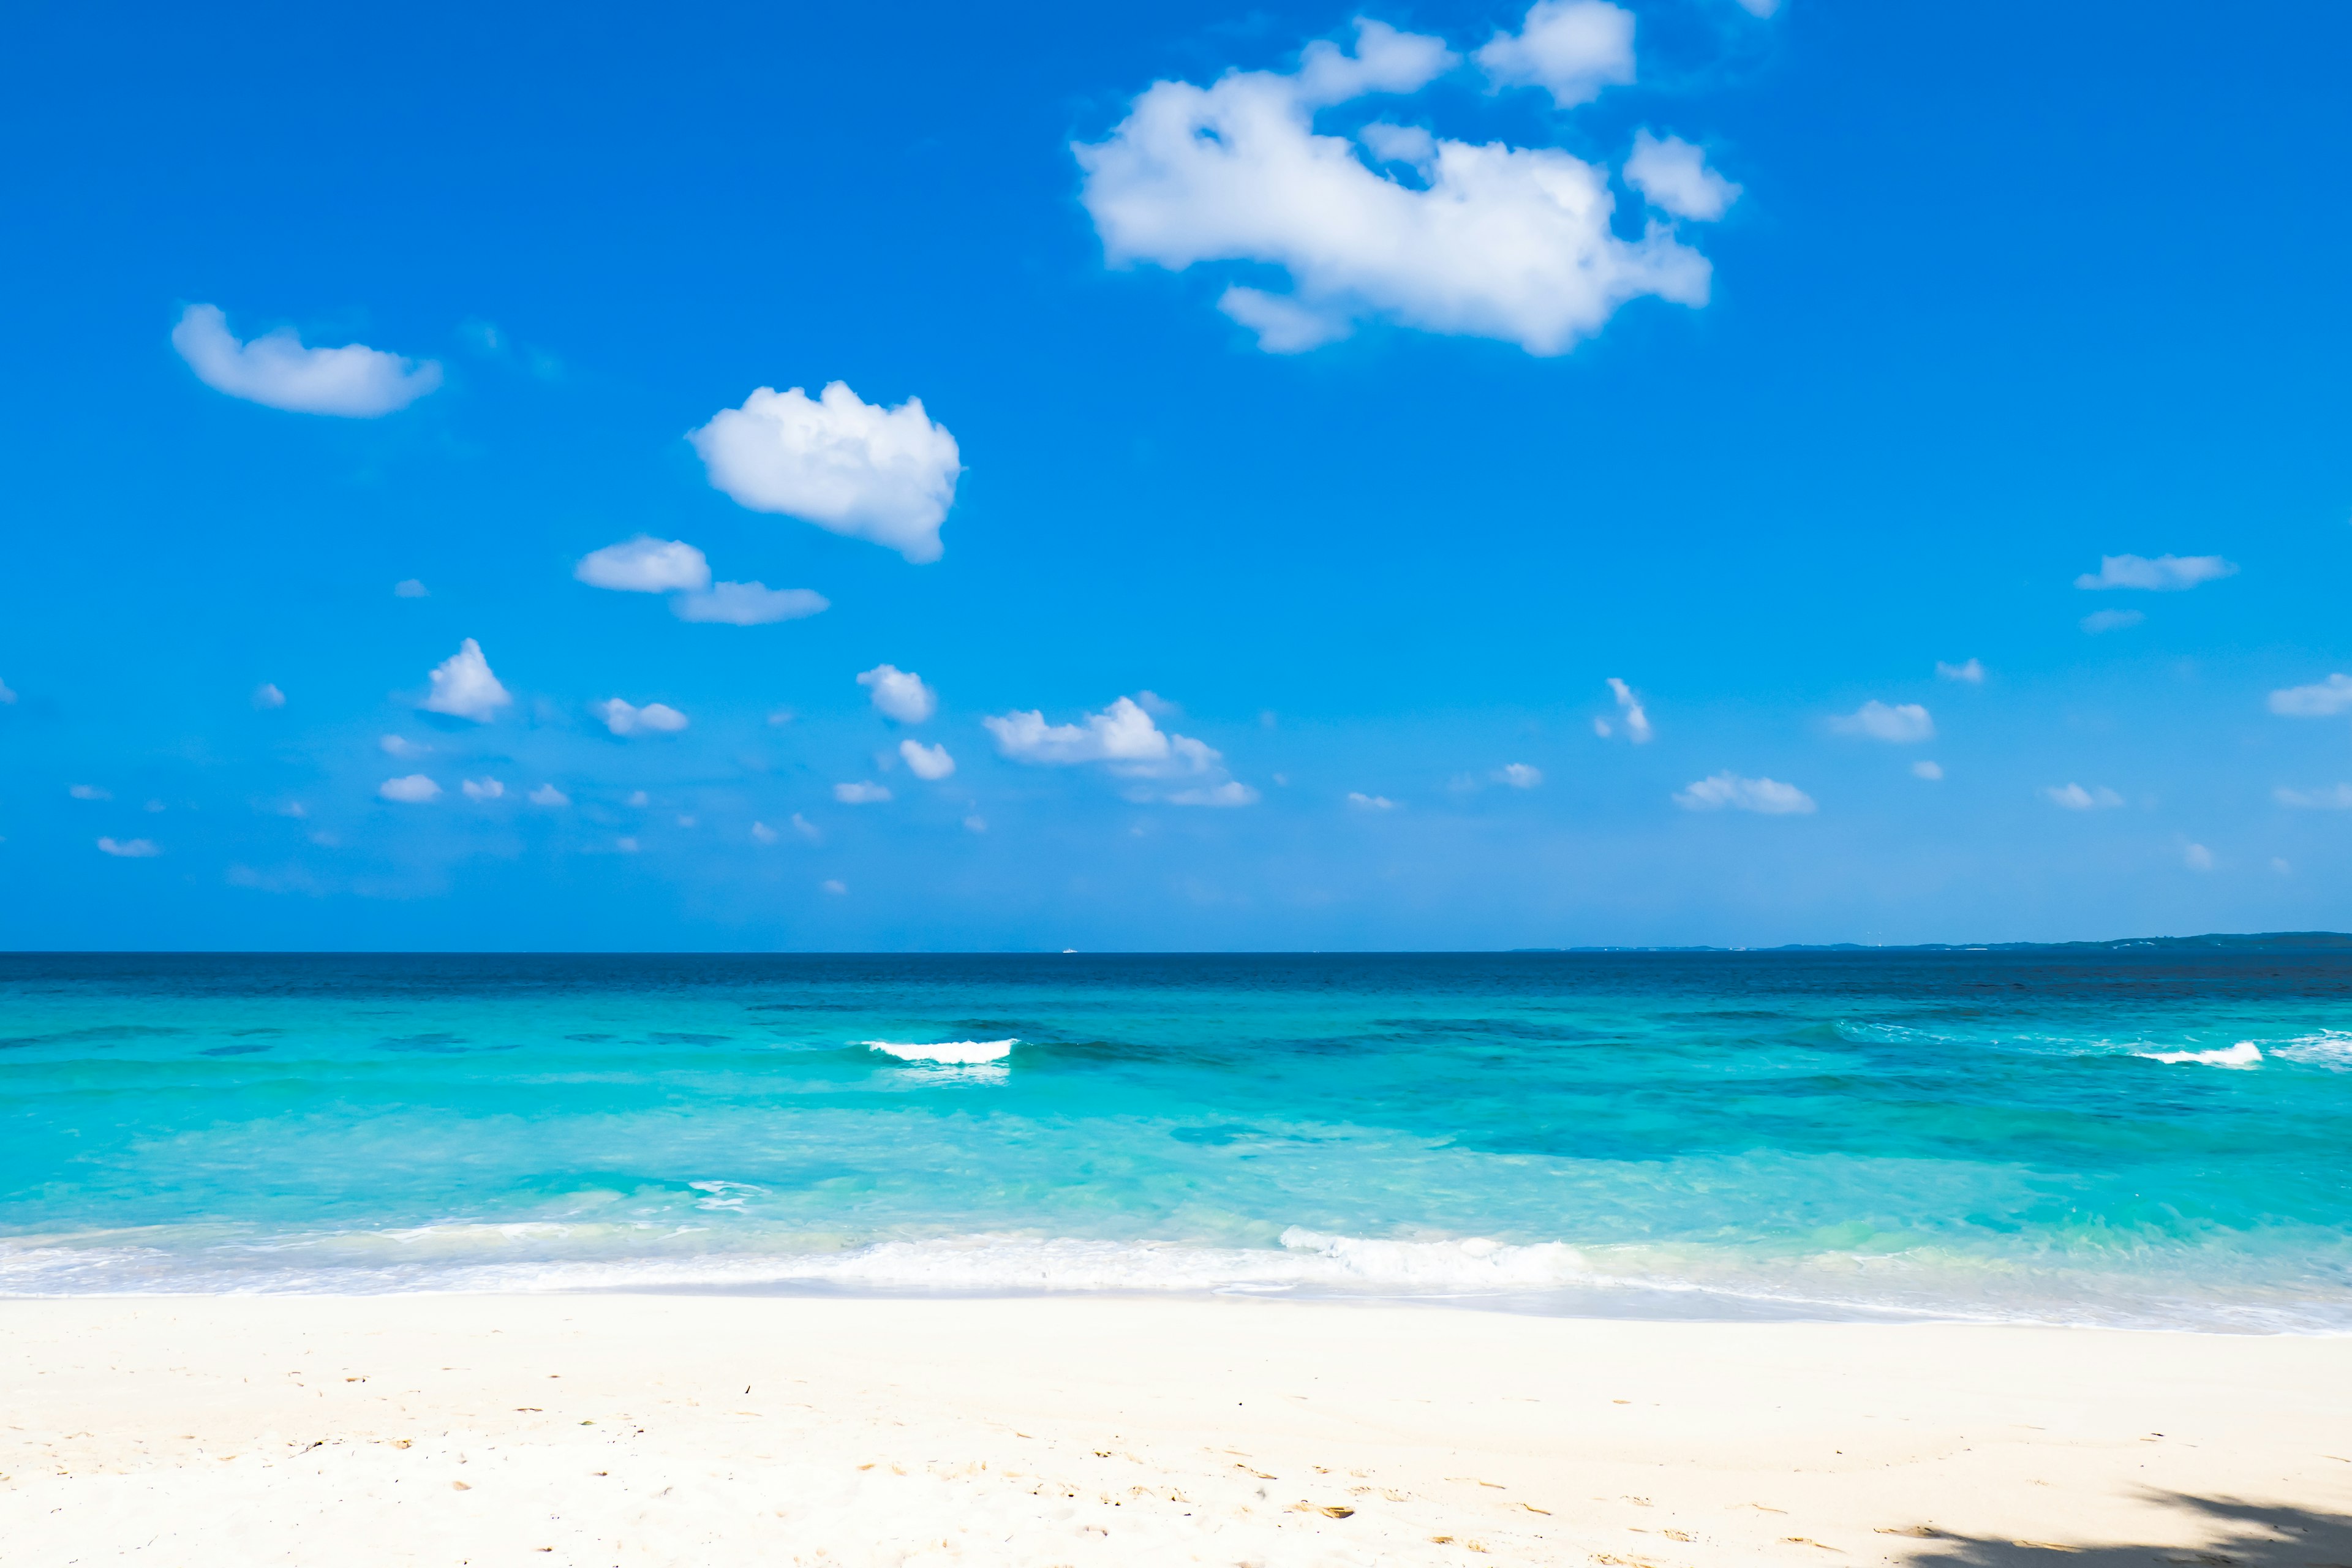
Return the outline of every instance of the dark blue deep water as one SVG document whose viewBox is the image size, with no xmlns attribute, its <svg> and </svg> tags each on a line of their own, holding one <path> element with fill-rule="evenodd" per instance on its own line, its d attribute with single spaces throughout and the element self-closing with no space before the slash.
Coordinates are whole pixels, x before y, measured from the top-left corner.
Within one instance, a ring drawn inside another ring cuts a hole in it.
<svg viewBox="0 0 2352 1568">
<path fill-rule="evenodd" d="M 1289 956 L 0 956 L 0 1293 L 459 1289 L 1237 1289 L 1440 1297 L 1579 1311 L 1958 1316 L 2248 1329 L 2352 1329 L 2352 963 L 2341 952 L 2019 952 Z"/>
</svg>

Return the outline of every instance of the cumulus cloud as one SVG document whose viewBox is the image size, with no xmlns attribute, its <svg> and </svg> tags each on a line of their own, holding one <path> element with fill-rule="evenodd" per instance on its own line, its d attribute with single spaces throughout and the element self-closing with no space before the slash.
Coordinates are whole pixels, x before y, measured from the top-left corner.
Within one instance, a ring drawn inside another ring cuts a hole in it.
<svg viewBox="0 0 2352 1568">
<path fill-rule="evenodd" d="M 443 792 L 441 786 L 429 776 L 419 773 L 387 779 L 379 787 L 377 794 L 387 801 L 407 804 L 424 804 L 437 798 Z"/>
<path fill-rule="evenodd" d="M 2352 810 L 2352 784 L 2339 784 L 2306 792 L 2281 786 L 2273 793 L 2280 805 L 2297 808 L 2315 809 Z"/>
<path fill-rule="evenodd" d="M 1504 765 L 1491 775 L 1493 782 L 1523 790 L 1535 788 L 1542 783 L 1543 775 L 1540 770 L 1529 764 L 1514 763 Z"/>
<path fill-rule="evenodd" d="M 685 621 L 744 626 L 762 625 L 813 616 L 830 608 L 830 600 L 810 589 L 773 590 L 758 582 L 742 583 L 720 581 L 706 592 L 679 595 L 672 599 L 673 613 Z"/>
<path fill-rule="evenodd" d="M 1625 179 L 1654 206 L 1676 216 L 1699 221 L 1717 220 L 1740 194 L 1743 189 L 1707 166 L 1703 150 L 1673 135 L 1659 140 L 1644 129 L 1636 132 L 1633 150 L 1624 166 Z"/>
<path fill-rule="evenodd" d="M 199 304 L 187 308 L 171 335 L 174 348 L 205 384 L 231 395 L 284 410 L 352 417 L 376 417 L 402 409 L 441 384 L 442 372 L 437 362 L 417 362 L 356 343 L 336 348 L 306 348 L 290 326 L 245 342 L 229 332 L 224 313 L 215 305 Z"/>
<path fill-rule="evenodd" d="M 1945 771 L 1939 763 L 1931 760 L 1920 760 L 1912 763 L 1910 772 L 1917 778 L 1930 782 L 1942 780 L 1945 776 Z"/>
<path fill-rule="evenodd" d="M 2237 574 L 2238 566 L 2217 555 L 2179 557 L 2168 554 L 2151 559 L 2131 554 L 2103 556 L 2098 573 L 2080 574 L 2074 581 L 2075 587 L 2087 590 L 2132 589 L 2159 591 L 2183 591 L 2207 582 Z"/>
<path fill-rule="evenodd" d="M 467 779 L 461 781 L 462 791 L 468 798 L 480 801 L 500 798 L 507 793 L 502 782 L 494 777 L 487 777 L 480 780 Z"/>
<path fill-rule="evenodd" d="M 1985 679 L 1985 670 L 1979 658 L 1972 657 L 1964 662 L 1957 665 L 1939 660 L 1936 665 L 1937 674 L 1943 679 L 1979 686 Z"/>
<path fill-rule="evenodd" d="M 1122 696 L 1099 712 L 1084 716 L 1082 724 L 1048 725 L 1040 710 L 983 718 L 982 723 L 996 739 L 1002 754 L 1012 760 L 1028 764 L 1061 766 L 1100 763 L 1122 776 L 1158 778 L 1206 772 L 1220 761 L 1220 753 L 1196 739 L 1160 730 L 1151 716 L 1132 699 Z"/>
<path fill-rule="evenodd" d="M 1397 809 L 1399 803 L 1387 797 L 1351 791 L 1346 798 L 1349 805 L 1360 809 L 1382 812 Z"/>
<path fill-rule="evenodd" d="M 1621 717 L 1629 739 L 1635 744 L 1645 744 L 1653 739 L 1654 731 L 1642 700 L 1623 679 L 1609 678 L 1607 682 L 1619 707 Z M 1605 737 L 1609 732 L 1605 721 L 1596 726 L 1597 731 Z"/>
<path fill-rule="evenodd" d="M 863 402 L 842 382 L 833 382 L 814 401 L 797 385 L 782 394 L 761 386 L 737 409 L 723 410 L 688 437 L 704 461 L 711 483 L 747 509 L 799 517 L 833 531 L 894 548 L 913 563 L 935 561 L 943 553 L 939 533 L 962 468 L 957 444 L 946 428 L 929 419 L 917 397 L 889 409 Z"/>
<path fill-rule="evenodd" d="M 283 708 L 287 700 L 281 689 L 272 683 L 264 683 L 252 692 L 250 700 L 254 708 L 265 710 Z"/>
<path fill-rule="evenodd" d="M 2140 624 L 2146 617 L 2142 611 L 2108 609 L 2095 612 L 2082 618 L 2080 626 L 2084 632 L 2095 635 Z"/>
<path fill-rule="evenodd" d="M 615 697 L 590 706 L 592 710 L 615 737 L 625 738 L 641 734 L 663 734 L 679 732 L 688 727 L 688 720 L 681 711 L 657 701 L 639 708 L 620 698 Z"/>
<path fill-rule="evenodd" d="M 1796 786 L 1767 778 L 1745 778 L 1725 771 L 1695 783 L 1672 796 L 1675 804 L 1689 811 L 1714 811 L 1728 808 L 1767 815 L 1811 814 L 1817 809 L 1815 801 Z"/>
<path fill-rule="evenodd" d="M 656 593 L 700 590 L 709 586 L 712 575 L 703 552 L 686 542 L 659 540 L 643 533 L 593 552 L 575 563 L 574 575 L 579 582 L 601 588 L 627 592 Z"/>
<path fill-rule="evenodd" d="M 458 652 L 430 672 L 430 692 L 419 706 L 425 710 L 467 719 L 478 722 L 488 722 L 512 701 L 509 692 L 497 679 L 475 638 L 465 638 Z"/>
<path fill-rule="evenodd" d="M 2042 793 L 2054 804 L 2066 809 L 2083 811 L 2121 807 L 2126 804 L 2123 797 L 2116 792 L 2105 785 L 2089 789 L 2072 782 L 2064 785 L 2046 788 Z"/>
<path fill-rule="evenodd" d="M 1262 349 L 1295 353 L 1348 335 L 1360 321 L 1380 318 L 1427 331 L 1501 339 L 1538 355 L 1559 354 L 1599 330 L 1622 303 L 1645 294 L 1696 307 L 1707 300 L 1710 264 L 1656 222 L 1634 241 L 1616 235 L 1607 172 L 1559 149 L 1459 142 L 1391 125 L 1365 132 L 1371 163 L 1349 139 L 1314 132 L 1317 112 L 1372 93 L 1412 94 L 1457 62 L 1442 40 L 1360 19 L 1352 56 L 1327 40 L 1308 44 L 1295 72 L 1230 71 L 1207 87 L 1163 79 L 1142 91 L 1106 141 L 1073 147 L 1083 174 L 1081 195 L 1113 266 L 1150 263 L 1174 270 L 1221 261 L 1280 267 L 1291 280 L 1286 295 L 1238 284 L 1224 290 L 1219 308 L 1257 333 Z M 1538 6 L 1529 24 L 1539 42 L 1614 7 Z M 1495 56 L 1498 68 L 1539 70 L 1526 29 Z M 1399 158 L 1412 162 L 1411 184 L 1374 166 Z M 1573 94 L 1591 73 L 1557 79 Z M 1591 49 L 1558 58 L 1597 60 Z"/>
<path fill-rule="evenodd" d="M 1834 732 L 1865 737 L 1893 743 L 1915 743 L 1934 738 L 1935 731 L 1929 710 L 1916 703 L 1891 705 L 1874 700 L 1866 701 L 1853 714 L 1833 717 L 1827 722 Z"/>
<path fill-rule="evenodd" d="M 837 802 L 846 805 L 877 804 L 892 799 L 892 793 L 887 786 L 869 781 L 836 783 L 833 787 L 833 795 Z"/>
<path fill-rule="evenodd" d="M 96 846 L 101 853 L 119 858 L 153 858 L 163 852 L 153 841 L 141 837 L 121 841 L 110 837 L 101 837 L 96 840 Z"/>
<path fill-rule="evenodd" d="M 919 778 L 933 782 L 949 777 L 955 772 L 956 764 L 943 745 L 926 745 L 910 738 L 900 741 L 898 752 L 909 770 Z"/>
<path fill-rule="evenodd" d="M 2330 717 L 2352 709 L 2352 678 L 2341 673 L 2332 673 L 2319 683 L 2272 690 L 2266 701 L 2271 713 L 2294 717 Z"/>
<path fill-rule="evenodd" d="M 395 584 L 393 590 L 394 596 L 405 598 L 421 598 L 429 596 L 429 590 L 419 579 L 411 578 L 403 580 Z"/>
<path fill-rule="evenodd" d="M 869 689 L 870 699 L 875 708 L 886 716 L 899 722 L 912 724 L 927 721 L 937 710 L 937 693 L 914 672 L 900 670 L 887 662 L 855 677 L 857 683 Z"/>
<path fill-rule="evenodd" d="M 568 806 L 571 803 L 570 797 L 551 783 L 544 784 L 530 792 L 526 798 L 532 805 L 543 807 L 554 807 Z"/>
<path fill-rule="evenodd" d="M 1518 34 L 1498 33 L 1473 57 L 1496 86 L 1534 86 L 1548 89 L 1558 108 L 1568 109 L 1597 98 L 1607 86 L 1629 84 L 1634 80 L 1634 18 L 1632 13 L 1602 0 L 1539 0 L 1527 11 Z"/>
</svg>

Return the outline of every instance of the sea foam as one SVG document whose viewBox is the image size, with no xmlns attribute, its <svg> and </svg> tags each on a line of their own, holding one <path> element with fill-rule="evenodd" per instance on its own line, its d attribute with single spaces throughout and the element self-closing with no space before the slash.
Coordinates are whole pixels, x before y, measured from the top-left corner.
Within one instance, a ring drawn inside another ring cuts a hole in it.
<svg viewBox="0 0 2352 1568">
<path fill-rule="evenodd" d="M 1011 1038 L 1002 1040 L 926 1043 L 911 1043 L 875 1040 L 859 1043 L 904 1061 L 952 1066 L 977 1065 L 1003 1061 L 1019 1042 Z"/>
<path fill-rule="evenodd" d="M 2146 1052 L 2135 1053 L 2146 1059 L 2167 1064 L 2195 1064 L 2241 1069 L 2259 1068 L 2263 1060 L 2261 1049 L 2252 1041 L 2242 1041 L 2231 1047 L 2204 1051 Z"/>
</svg>

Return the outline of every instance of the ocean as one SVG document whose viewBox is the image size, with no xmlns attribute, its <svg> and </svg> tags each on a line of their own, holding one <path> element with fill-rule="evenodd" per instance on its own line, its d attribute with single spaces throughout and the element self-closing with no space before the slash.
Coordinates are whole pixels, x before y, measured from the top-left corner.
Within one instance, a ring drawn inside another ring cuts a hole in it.
<svg viewBox="0 0 2352 1568">
<path fill-rule="evenodd" d="M 2195 949 L 1223 956 L 0 955 L 0 1294 L 692 1289 L 861 1292 L 1205 1291 L 1391 1299 L 1599 1315 L 1982 1320 L 2260 1331 L 2352 1331 L 2352 952 Z"/>
</svg>

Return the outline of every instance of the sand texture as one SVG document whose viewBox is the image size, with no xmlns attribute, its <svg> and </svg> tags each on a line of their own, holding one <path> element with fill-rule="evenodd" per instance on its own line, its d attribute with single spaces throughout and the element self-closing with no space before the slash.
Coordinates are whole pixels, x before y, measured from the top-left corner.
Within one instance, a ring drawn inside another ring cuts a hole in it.
<svg viewBox="0 0 2352 1568">
<path fill-rule="evenodd" d="M 2352 1563 L 2352 1341 L 1954 1326 L 1606 1322 L 1450 1310 L 1235 1300 L 1061 1299 L 958 1300 L 577 1296 L 0 1300 L 0 1563 L 205 1564 L 1385 1564 Z"/>
</svg>

